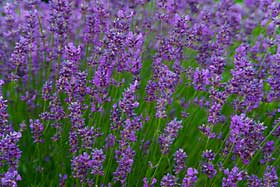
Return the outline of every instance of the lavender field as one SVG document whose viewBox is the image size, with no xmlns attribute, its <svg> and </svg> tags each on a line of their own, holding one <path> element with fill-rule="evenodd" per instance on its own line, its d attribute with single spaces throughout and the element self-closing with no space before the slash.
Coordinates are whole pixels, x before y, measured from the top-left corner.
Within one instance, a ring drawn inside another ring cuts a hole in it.
<svg viewBox="0 0 280 187">
<path fill-rule="evenodd" d="M 1 0 L 0 5 L 0 187 L 119 187 L 247 187 L 279 187 L 280 162 L 280 2 L 275 0 L 81 0 Z"/>
</svg>

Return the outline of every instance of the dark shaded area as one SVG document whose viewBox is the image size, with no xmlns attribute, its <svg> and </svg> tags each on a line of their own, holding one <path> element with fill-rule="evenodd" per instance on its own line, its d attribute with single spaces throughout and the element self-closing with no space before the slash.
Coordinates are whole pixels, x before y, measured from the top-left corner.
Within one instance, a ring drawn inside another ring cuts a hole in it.
<svg viewBox="0 0 280 187">
<path fill-rule="evenodd" d="M 48 0 L 41 0 L 44 2 L 48 3 L 50 1 Z"/>
</svg>

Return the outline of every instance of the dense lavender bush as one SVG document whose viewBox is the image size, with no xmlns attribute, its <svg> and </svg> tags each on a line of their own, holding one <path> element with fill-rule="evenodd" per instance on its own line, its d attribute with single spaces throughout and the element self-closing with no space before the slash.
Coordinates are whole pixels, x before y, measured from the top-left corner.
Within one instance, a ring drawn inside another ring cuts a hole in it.
<svg viewBox="0 0 280 187">
<path fill-rule="evenodd" d="M 275 187 L 279 185 L 280 163 L 280 78 L 280 2 L 275 0 L 127 0 L 5 0 L 0 2 L 0 186 L 126 186 L 163 187 L 222 186 Z"/>
</svg>

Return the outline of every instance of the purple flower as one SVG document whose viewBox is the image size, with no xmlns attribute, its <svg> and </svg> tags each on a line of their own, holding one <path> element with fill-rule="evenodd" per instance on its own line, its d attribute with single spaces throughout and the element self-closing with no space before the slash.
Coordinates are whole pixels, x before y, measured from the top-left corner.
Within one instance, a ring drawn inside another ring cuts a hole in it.
<svg viewBox="0 0 280 187">
<path fill-rule="evenodd" d="M 71 61 L 72 62 L 76 63 L 80 60 L 81 48 L 80 46 L 76 47 L 75 46 L 73 43 L 67 43 L 69 44 L 65 46 L 65 50 L 67 55 L 67 59 Z"/>
<path fill-rule="evenodd" d="M 135 150 L 134 152 L 130 146 L 127 147 L 122 150 L 118 150 L 120 151 L 119 155 L 117 159 L 118 166 L 115 172 L 113 172 L 115 182 L 119 181 L 122 185 L 125 185 L 128 174 L 131 172 L 132 166 L 134 162 Z"/>
<path fill-rule="evenodd" d="M 58 121 L 66 117 L 66 115 L 62 106 L 62 102 L 61 104 L 60 99 L 57 93 L 54 94 L 54 95 L 50 97 L 51 101 L 50 99 L 49 111 L 48 112 L 44 112 L 40 114 L 40 118 L 43 120 L 54 120 Z"/>
<path fill-rule="evenodd" d="M 159 118 L 166 118 L 167 116 L 166 112 L 166 108 L 167 102 L 168 102 L 166 98 L 162 97 L 157 99 L 156 112 L 156 117 Z"/>
<path fill-rule="evenodd" d="M 2 97 L 2 87 L 5 83 L 5 81 L 0 79 L 0 94 Z"/>
<path fill-rule="evenodd" d="M 108 63 L 106 58 L 101 58 L 101 62 L 100 62 L 96 72 L 95 73 L 94 77 L 92 81 L 93 84 L 97 86 L 95 87 L 101 88 L 106 87 L 104 88 L 108 87 L 111 81 L 112 72 L 113 70 L 112 65 L 108 64 Z"/>
<path fill-rule="evenodd" d="M 211 58 L 212 63 L 209 67 L 210 71 L 216 74 L 221 75 L 224 71 L 225 64 L 225 60 L 224 57 L 216 55 L 213 55 Z"/>
<path fill-rule="evenodd" d="M 161 151 L 163 154 L 167 154 L 169 151 L 171 145 L 175 140 L 179 131 L 183 126 L 181 125 L 182 123 L 182 121 L 177 121 L 179 120 L 175 119 L 171 121 L 166 125 L 166 126 L 163 133 L 159 135 L 159 142 L 161 150 Z"/>
<path fill-rule="evenodd" d="M 211 150 L 206 150 L 204 151 L 203 152 L 203 158 L 207 159 L 209 161 L 213 161 L 215 158 L 216 154 Z"/>
<path fill-rule="evenodd" d="M 278 178 L 276 168 L 271 166 L 267 166 L 263 177 L 263 182 L 264 186 L 275 187 L 279 186 L 278 185 Z"/>
<path fill-rule="evenodd" d="M 172 95 L 175 91 L 179 80 L 179 75 L 173 72 L 169 69 L 169 67 L 162 63 L 162 59 L 160 58 L 155 58 L 153 62 L 153 75 L 152 80 L 149 81 L 146 87 L 146 91 L 148 95 L 146 95 L 145 99 L 150 102 L 154 100 L 158 101 L 157 102 L 156 109 L 156 117 L 159 118 L 165 118 L 167 117 L 166 110 L 167 104 L 172 102 Z"/>
<path fill-rule="evenodd" d="M 123 124 L 121 117 L 121 111 L 119 107 L 115 104 L 111 107 L 113 107 L 113 109 L 111 113 L 110 120 L 111 118 L 111 129 L 113 129 L 113 130 L 121 128 L 122 122 Z"/>
<path fill-rule="evenodd" d="M 263 80 L 258 78 L 258 74 L 251 63 L 249 62 L 247 57 L 248 49 L 248 45 L 242 44 L 244 45 L 240 45 L 236 50 L 236 53 L 234 59 L 234 63 L 235 67 L 232 71 L 231 69 L 232 78 L 228 87 L 227 88 L 227 92 L 231 94 L 236 94 L 242 98 L 243 98 L 241 102 L 239 100 L 235 100 L 238 102 L 235 104 L 236 109 L 240 110 L 250 111 L 255 108 L 257 108 L 263 97 Z M 243 108 L 246 107 L 245 109 Z"/>
<path fill-rule="evenodd" d="M 44 101 L 47 101 L 51 99 L 51 95 L 52 87 L 53 85 L 51 84 L 53 84 L 52 81 L 48 81 L 43 85 L 42 92 L 42 99 L 43 97 Z"/>
<path fill-rule="evenodd" d="M 85 128 L 81 129 L 78 130 L 80 135 L 81 135 L 82 145 L 83 148 L 91 150 L 97 137 L 101 136 L 102 134 L 99 133 L 99 129 L 95 129 L 94 127 L 83 127 Z"/>
<path fill-rule="evenodd" d="M 178 80 L 178 75 L 170 70 L 169 69 L 166 65 L 160 64 L 158 65 L 160 66 L 156 68 L 159 68 L 158 77 L 159 75 L 158 79 L 159 91 L 161 92 L 161 96 L 170 96 L 173 94 L 175 90 L 179 79 Z M 157 62 L 154 64 L 157 65 Z"/>
<path fill-rule="evenodd" d="M 98 47 L 100 44 L 99 37 L 102 32 L 107 32 L 109 23 L 110 20 L 109 20 L 111 12 L 109 8 L 109 2 L 102 1 L 99 1 L 95 2 L 88 2 L 90 3 L 85 5 L 84 9 L 88 12 L 86 15 L 86 24 L 85 29 L 84 40 L 88 43 L 96 44 Z"/>
<path fill-rule="evenodd" d="M 69 139 L 70 151 L 69 149 L 70 153 L 77 153 L 79 148 L 79 141 L 78 132 L 73 129 L 73 130 L 70 131 L 69 135 Z"/>
<path fill-rule="evenodd" d="M 35 143 L 42 143 L 45 141 L 42 139 L 44 128 L 44 126 L 39 119 L 34 120 L 30 119 L 30 128 L 33 135 L 34 144 Z"/>
<path fill-rule="evenodd" d="M 103 163 L 105 160 L 105 156 L 102 150 L 103 149 L 93 149 L 92 153 L 91 154 L 91 160 L 90 164 L 91 170 L 91 174 L 96 175 L 102 175 L 104 174 L 103 169 Z"/>
<path fill-rule="evenodd" d="M 20 175 L 18 174 L 17 170 L 13 170 L 11 169 L 7 171 L 1 179 L 1 186 L 6 187 L 17 187 L 17 181 L 20 181 L 22 179 Z"/>
<path fill-rule="evenodd" d="M 3 136 L 5 136 L 3 135 L 9 133 L 10 129 L 9 125 L 7 124 L 8 122 L 8 115 L 7 111 L 8 109 L 7 100 L 4 100 L 1 94 L 0 97 L 0 135 Z"/>
<path fill-rule="evenodd" d="M 12 64 L 13 68 L 18 68 L 18 72 L 16 72 L 20 77 L 24 76 L 27 71 L 23 69 L 26 68 L 27 70 L 27 66 L 28 46 L 28 40 L 22 37 L 16 44 L 15 48 L 12 54 L 11 55 L 10 61 Z"/>
<path fill-rule="evenodd" d="M 124 129 L 120 132 L 122 139 L 122 141 L 129 142 L 127 141 L 135 142 L 137 139 L 136 134 L 137 130 L 139 130 L 142 126 L 142 124 L 140 120 L 141 119 L 137 120 L 137 118 L 133 119 L 135 120 L 126 119 L 124 123 L 125 123 Z"/>
<path fill-rule="evenodd" d="M 200 70 L 199 68 L 196 68 L 195 73 L 194 71 L 193 84 L 195 89 L 198 90 L 206 91 L 206 86 L 211 84 L 210 83 L 211 74 L 208 69 L 204 69 Z"/>
<path fill-rule="evenodd" d="M 130 86 L 123 94 L 123 98 L 120 100 L 119 105 L 120 109 L 126 114 L 130 117 L 134 115 L 134 109 L 138 108 L 139 104 L 136 98 L 136 90 L 138 86 L 139 83 L 136 79 Z"/>
<path fill-rule="evenodd" d="M 145 177 L 143 180 L 144 185 L 142 186 L 145 187 L 154 187 L 157 182 L 157 179 L 155 178 L 152 179 L 150 183 L 149 183 L 147 178 Z"/>
<path fill-rule="evenodd" d="M 271 57 L 271 62 L 269 70 L 269 72 L 271 76 L 267 80 L 270 86 L 270 90 L 267 97 L 269 101 L 277 100 L 277 99 L 280 95 L 280 89 L 279 91 L 280 81 L 276 78 L 280 76 L 280 54 L 278 53 L 272 56 Z"/>
<path fill-rule="evenodd" d="M 55 43 L 57 46 L 56 51 L 58 54 L 62 54 L 64 45 L 67 40 L 69 29 L 69 21 L 71 14 L 71 1 L 61 0 L 55 0 L 50 2 L 50 9 L 49 26 L 49 30 L 54 33 L 55 39 Z"/>
<path fill-rule="evenodd" d="M 183 179 L 182 183 L 182 187 L 194 187 L 196 182 L 198 178 L 197 175 L 198 175 L 198 171 L 196 169 L 192 168 L 188 168 L 185 176 Z"/>
<path fill-rule="evenodd" d="M 208 137 L 211 138 L 211 139 L 216 137 L 216 134 L 213 132 L 211 132 L 211 127 L 209 125 L 201 124 L 203 125 L 199 126 L 199 129 L 201 132 L 202 133 Z"/>
<path fill-rule="evenodd" d="M 127 65 L 126 69 L 132 73 L 134 75 L 138 75 L 140 72 L 142 68 L 142 56 L 141 56 L 144 40 L 142 33 L 138 34 L 135 34 L 131 32 L 129 32 L 126 39 L 126 45 L 128 48 L 128 52 L 123 54 L 127 57 L 126 58 L 128 63 L 126 63 Z"/>
<path fill-rule="evenodd" d="M 185 169 L 185 164 L 187 156 L 187 155 L 184 151 L 183 149 L 179 149 L 175 152 L 174 157 L 175 164 L 174 166 L 174 170 L 175 174 L 179 174 L 181 171 Z"/>
<path fill-rule="evenodd" d="M 21 156 L 21 151 L 17 145 L 22 135 L 20 132 L 18 132 L 12 131 L 8 133 L 1 136 L 0 141 L 0 167 L 8 166 L 9 167 L 12 169 L 16 169 L 18 166 L 19 160 Z"/>
<path fill-rule="evenodd" d="M 268 141 L 264 146 L 262 150 L 262 151 L 264 158 L 261 160 L 259 161 L 263 164 L 267 162 L 270 162 L 274 160 L 273 156 L 272 158 L 273 151 L 275 150 L 274 143 L 275 145 L 274 141 Z"/>
<path fill-rule="evenodd" d="M 257 176 L 253 175 L 252 176 L 248 176 L 248 187 L 262 187 L 263 185 L 261 179 L 260 180 Z"/>
<path fill-rule="evenodd" d="M 212 87 L 211 86 L 210 93 L 210 97 L 212 101 L 209 111 L 208 119 L 208 123 L 215 125 L 219 123 L 223 122 L 224 118 L 224 117 L 222 114 L 222 109 L 225 103 L 228 96 L 225 92 L 220 91 L 216 90 Z"/>
<path fill-rule="evenodd" d="M 235 166 L 231 171 L 229 169 L 225 169 L 224 172 L 224 174 L 228 177 L 226 178 L 224 177 L 222 182 L 222 186 L 225 187 L 237 187 L 237 183 L 245 178 L 246 174 L 245 172 L 241 171 L 239 171 L 238 167 Z"/>
<path fill-rule="evenodd" d="M 103 175 L 103 163 L 105 160 L 105 156 L 102 150 L 100 149 L 93 149 L 91 155 L 85 152 L 79 155 L 74 157 L 72 160 L 72 173 L 74 178 L 77 178 L 83 183 L 91 184 L 92 182 L 90 176 L 90 174 L 95 175 Z"/>
<path fill-rule="evenodd" d="M 70 111 L 69 117 L 72 123 L 72 127 L 75 129 L 83 129 L 85 126 L 84 119 L 82 117 L 82 112 L 83 108 L 79 102 L 72 102 L 69 107 L 69 111 Z"/>
<path fill-rule="evenodd" d="M 161 187 L 173 187 L 177 186 L 177 181 L 176 177 L 168 173 L 168 174 L 163 177 L 160 184 Z"/>
<path fill-rule="evenodd" d="M 91 159 L 89 154 L 85 152 L 84 153 L 77 156 L 72 159 L 72 165 L 71 163 L 72 169 L 72 173 L 74 178 L 78 178 L 82 183 L 86 183 L 88 179 L 88 175 L 90 171 L 91 168 L 90 167 Z"/>
<path fill-rule="evenodd" d="M 3 170 L 1 171 L 0 176 L 1 181 L 0 182 L 1 186 L 9 186 L 16 187 L 17 185 L 17 181 L 21 180 L 21 176 L 19 175 L 17 170 L 20 158 L 21 158 L 21 151 L 17 145 L 22 135 L 21 132 L 17 132 L 13 130 L 12 125 L 11 127 L 8 123 L 8 111 L 7 100 L 4 100 L 1 93 L 0 98 L 0 168 L 4 168 L 8 170 Z"/>
<path fill-rule="evenodd" d="M 280 136 L 280 126 L 276 127 L 275 131 L 272 133 L 273 136 L 278 137 Z M 274 126 L 277 125 L 276 123 Z M 280 120 L 279 118 L 278 120 Z"/>
<path fill-rule="evenodd" d="M 57 88 L 60 92 L 68 94 L 69 97 L 73 97 L 74 92 L 73 88 L 74 88 L 77 81 L 75 76 L 77 72 L 77 67 L 75 63 L 71 61 L 67 60 L 63 62 L 63 63 L 59 73 L 59 78 L 56 82 L 56 86 Z M 71 99 L 73 98 L 69 98 L 69 100 Z"/>
<path fill-rule="evenodd" d="M 105 147 L 108 151 L 109 148 L 115 147 L 114 146 L 116 142 L 116 138 L 113 134 L 109 134 L 106 138 L 105 143 L 106 141 L 105 146 Z"/>
<path fill-rule="evenodd" d="M 63 187 L 67 185 L 65 184 L 68 177 L 68 175 L 67 174 L 61 175 L 63 174 L 59 174 L 59 187 Z"/>
<path fill-rule="evenodd" d="M 216 177 L 217 171 L 214 166 L 211 162 L 203 162 L 201 166 L 202 168 L 202 173 L 206 174 L 208 177 L 209 178 L 213 178 L 215 175 Z"/>
<path fill-rule="evenodd" d="M 149 102 L 153 101 L 156 99 L 156 95 L 157 85 L 158 87 L 157 83 L 156 83 L 151 80 L 149 80 L 147 84 L 145 89 L 146 93 L 145 100 Z"/>
<path fill-rule="evenodd" d="M 226 147 L 233 147 L 233 152 L 238 155 L 239 155 L 244 164 L 248 164 L 250 160 L 250 159 L 259 148 L 260 145 L 264 138 L 264 134 L 263 133 L 266 127 L 261 123 L 257 123 L 249 118 L 244 115 L 246 114 L 241 114 L 240 116 L 236 115 L 231 118 L 230 132 L 230 136 L 227 141 L 228 146 Z"/>
</svg>

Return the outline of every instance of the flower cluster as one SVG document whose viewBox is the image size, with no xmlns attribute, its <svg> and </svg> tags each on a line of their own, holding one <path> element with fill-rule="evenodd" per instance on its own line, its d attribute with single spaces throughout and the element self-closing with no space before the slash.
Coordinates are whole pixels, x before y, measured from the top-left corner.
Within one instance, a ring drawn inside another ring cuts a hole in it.
<svg viewBox="0 0 280 187">
<path fill-rule="evenodd" d="M 17 132 L 13 130 L 13 128 L 9 125 L 8 120 L 8 115 L 7 100 L 4 100 L 1 93 L 0 98 L 0 169 L 1 167 L 0 174 L 0 182 L 1 186 L 17 186 L 17 181 L 19 181 L 22 179 L 18 171 L 19 162 L 22 153 L 17 144 L 22 136 L 21 132 Z M 3 86 L 1 85 L 0 85 L 1 88 Z"/>
<path fill-rule="evenodd" d="M 185 164 L 187 156 L 185 152 L 181 149 L 179 149 L 175 152 L 174 157 L 175 162 L 175 166 L 174 170 L 176 174 L 179 174 L 181 171 L 185 169 Z"/>
<path fill-rule="evenodd" d="M 242 115 L 237 115 L 233 116 L 231 120 L 230 131 L 230 136 L 227 141 L 228 145 L 228 147 L 232 147 L 233 149 L 233 153 L 239 155 L 244 164 L 248 164 L 249 163 L 251 158 L 259 148 L 260 145 L 264 139 L 263 131 L 264 131 L 266 127 L 261 123 L 257 123 L 244 115 L 245 114 L 240 114 Z"/>
<path fill-rule="evenodd" d="M 236 167 L 233 167 L 231 171 L 229 169 L 225 169 L 224 172 L 224 173 L 227 177 L 228 178 L 223 178 L 222 186 L 225 187 L 237 187 L 237 183 L 242 180 L 246 177 L 246 173 L 242 172 L 244 171 L 239 171 L 238 167 L 234 166 Z"/>
<path fill-rule="evenodd" d="M 105 174 L 104 173 L 103 168 L 103 163 L 105 160 L 105 156 L 102 150 L 100 149 L 93 149 L 91 155 L 85 152 L 73 158 L 72 162 L 73 176 L 74 178 L 78 178 L 82 183 L 87 183 L 88 185 L 93 184 L 93 182 L 91 178 L 89 176 L 90 174 L 94 176 L 101 175 Z"/>
<path fill-rule="evenodd" d="M 163 177 L 160 184 L 162 187 L 172 187 L 177 185 L 176 178 L 176 177 L 168 173 L 168 174 Z"/>
<path fill-rule="evenodd" d="M 184 178 L 183 179 L 182 183 L 182 187 L 190 187 L 195 186 L 195 184 L 198 178 L 197 175 L 198 175 L 198 171 L 196 169 L 192 168 L 189 168 L 188 167 L 187 172 Z"/>
<path fill-rule="evenodd" d="M 170 121 L 166 126 L 163 133 L 159 136 L 159 142 L 161 149 L 161 151 L 163 154 L 167 154 L 169 151 L 170 147 L 176 138 L 179 131 L 183 126 L 182 125 L 181 126 L 182 122 L 177 120 L 178 119 L 173 119 L 175 120 Z"/>
<path fill-rule="evenodd" d="M 41 142 L 42 144 L 43 140 L 42 137 L 44 129 L 44 125 L 41 123 L 39 119 L 34 120 L 30 119 L 30 127 L 31 131 L 33 134 L 33 138 L 35 143 Z"/>
</svg>

